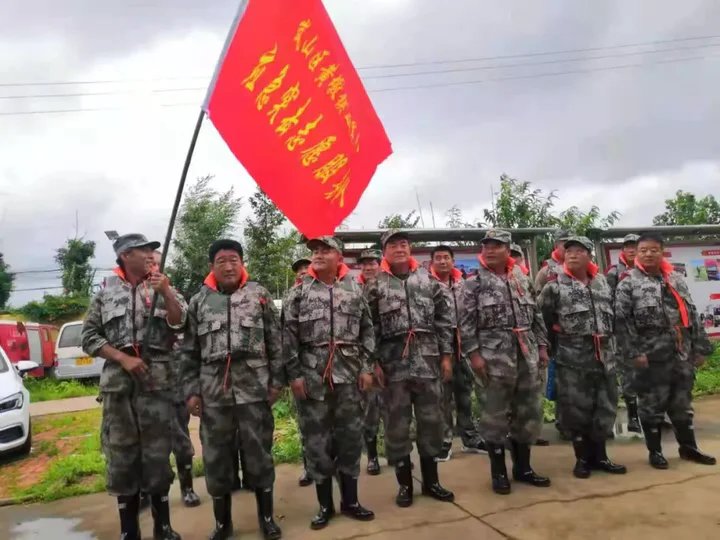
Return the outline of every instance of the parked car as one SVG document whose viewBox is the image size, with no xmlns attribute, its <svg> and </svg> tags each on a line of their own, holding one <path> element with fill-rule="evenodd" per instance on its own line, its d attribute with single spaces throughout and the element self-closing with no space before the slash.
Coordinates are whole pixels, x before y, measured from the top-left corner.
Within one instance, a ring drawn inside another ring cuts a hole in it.
<svg viewBox="0 0 720 540">
<path fill-rule="evenodd" d="M 34 377 L 40 377 L 47 376 L 54 366 L 55 341 L 57 336 L 57 327 L 51 325 L 31 322 L 25 322 L 6 320 L 0 320 L 0 344 L 5 350 L 11 362 L 15 363 L 22 360 L 29 360 L 37 363 L 37 368 L 28 375 Z"/>
<path fill-rule="evenodd" d="M 63 324 L 59 332 L 55 347 L 55 362 L 50 376 L 57 379 L 72 379 L 99 378 L 101 374 L 105 360 L 97 357 L 90 357 L 84 353 L 81 347 L 82 320 Z"/>
<path fill-rule="evenodd" d="M 0 346 L 0 454 L 18 451 L 25 456 L 30 452 L 32 443 L 29 403 L 30 399 L 29 393 L 24 386 L 22 376 L 26 373 L 38 368 L 36 363 L 26 360 L 21 360 L 16 363 L 11 363 L 5 351 Z"/>
</svg>

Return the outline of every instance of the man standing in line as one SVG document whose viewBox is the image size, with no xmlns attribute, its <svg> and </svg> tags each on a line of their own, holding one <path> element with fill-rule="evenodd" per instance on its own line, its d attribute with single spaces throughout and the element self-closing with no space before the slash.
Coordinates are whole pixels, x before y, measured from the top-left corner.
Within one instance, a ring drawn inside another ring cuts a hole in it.
<svg viewBox="0 0 720 540">
<path fill-rule="evenodd" d="M 557 407 L 561 410 L 566 427 L 572 434 L 576 460 L 573 472 L 577 478 L 588 478 L 593 470 L 600 470 L 613 474 L 626 474 L 626 467 L 611 462 L 606 453 L 606 440 L 611 436 L 616 416 L 617 402 L 617 389 L 615 365 L 614 326 L 612 291 L 596 265 L 591 260 L 593 244 L 587 237 L 570 237 L 565 243 L 565 261 L 561 272 L 551 277 L 540 295 L 538 302 L 555 347 L 553 351 L 556 362 Z"/>
<path fill-rule="evenodd" d="M 490 458 L 493 490 L 499 494 L 508 494 L 512 491 L 505 464 L 505 445 L 509 434 L 513 463 L 513 480 L 539 487 L 550 487 L 550 479 L 536 474 L 530 464 L 530 445 L 536 441 L 542 425 L 542 388 L 539 370 L 547 365 L 548 358 L 546 329 L 540 312 L 535 304 L 529 280 L 515 265 L 510 255 L 511 234 L 505 230 L 491 229 L 485 234 L 478 275 L 466 282 L 461 327 L 463 352 L 469 357 L 473 371 L 485 382 L 486 405 L 481 418 L 480 431 L 485 438 Z"/>
<path fill-rule="evenodd" d="M 462 451 L 468 453 L 488 453 L 484 442 L 476 430 L 472 415 L 471 397 L 473 385 L 473 377 L 466 358 L 462 355 L 460 331 L 458 325 L 463 304 L 464 286 L 465 282 L 460 272 L 455 266 L 454 252 L 450 246 L 440 245 L 433 248 L 431 252 L 431 274 L 441 285 L 448 298 L 453 318 L 453 354 L 454 360 L 452 381 L 443 385 L 444 396 L 445 434 L 442 451 L 436 460 L 441 462 L 450 460 L 452 453 L 451 449 L 454 434 L 453 407 L 457 416 L 457 426 L 462 442 Z M 482 389 L 477 384 L 475 393 L 479 403 L 483 401 Z"/>
<path fill-rule="evenodd" d="M 233 536 L 231 504 L 233 461 L 238 456 L 228 450 L 235 447 L 237 431 L 246 457 L 244 481 L 255 490 L 258 522 L 264 538 L 268 540 L 280 538 L 282 534 L 273 517 L 273 488 L 275 472 L 271 451 L 273 442 L 274 420 L 271 407 L 279 394 L 284 382 L 280 321 L 270 293 L 260 285 L 250 281 L 243 262 L 243 249 L 239 242 L 222 238 L 211 245 L 209 251 L 210 272 L 201 290 L 190 300 L 188 323 L 181 352 L 183 385 L 189 412 L 201 419 L 200 430 L 208 491 L 213 498 L 214 527 L 210 540 L 223 540 Z"/>
<path fill-rule="evenodd" d="M 305 450 L 311 476 L 315 482 L 320 510 L 311 523 L 311 529 L 325 528 L 335 514 L 332 485 L 333 472 L 339 472 L 341 496 L 341 513 L 359 521 L 373 521 L 374 513 L 359 504 L 357 487 L 362 449 L 362 393 L 372 387 L 372 371 L 370 360 L 375 345 L 370 314 L 361 289 L 349 273 L 349 268 L 342 261 L 342 242 L 334 237 L 324 236 L 309 240 L 307 245 L 312 252 L 311 267 L 301 283 L 290 290 L 285 305 L 283 335 L 283 344 L 287 361 L 287 373 L 293 393 L 297 400 L 300 423 L 306 445 Z"/>
<path fill-rule="evenodd" d="M 172 444 L 172 381 L 170 363 L 174 361 L 172 349 L 175 334 L 184 328 L 186 317 L 185 300 L 171 287 L 167 277 L 157 272 L 152 272 L 154 261 L 153 251 L 160 247 L 160 242 L 150 242 L 142 234 L 126 234 L 116 239 L 113 245 L 118 265 L 113 276 L 93 299 L 85 319 L 82 332 L 82 348 L 88 356 L 105 358 L 100 384 L 103 410 L 101 432 L 102 449 L 107 463 L 107 492 L 117 497 L 122 539 L 133 540 L 141 538 L 138 516 L 141 491 L 149 494 L 154 524 L 154 539 L 177 540 L 181 538 L 170 526 L 168 493 L 174 477 L 169 461 Z M 149 315 L 155 294 L 159 295 L 152 322 Z"/>
<path fill-rule="evenodd" d="M 681 458 L 705 465 L 715 465 L 716 459 L 700 451 L 696 441 L 693 422 L 692 391 L 695 378 L 695 369 L 703 364 L 706 356 L 712 352 L 712 346 L 704 328 L 700 323 L 697 310 L 684 280 L 664 257 L 664 243 L 662 237 L 654 233 L 642 233 L 638 240 L 638 251 L 634 267 L 620 280 L 615 295 L 616 329 L 623 360 L 633 362 L 635 372 L 633 376 L 639 399 L 639 414 L 649 454 L 649 464 L 656 469 L 668 469 L 668 463 L 662 453 L 660 424 L 667 413 L 674 428 Z"/>
<path fill-rule="evenodd" d="M 365 293 L 371 310 L 376 339 L 378 364 L 376 375 L 384 389 L 382 399 L 386 410 L 385 445 L 388 462 L 395 466 L 399 488 L 395 503 L 402 508 L 413 504 L 413 480 L 412 475 L 410 425 L 414 410 L 417 427 L 417 447 L 420 458 L 423 494 L 444 502 L 453 502 L 454 494 L 439 483 L 437 457 L 442 449 L 444 422 L 442 412 L 442 383 L 452 381 L 452 313 L 445 294 L 437 280 L 432 279 L 411 255 L 411 247 L 407 233 L 393 229 L 382 234 L 383 258 L 379 277 L 365 288 Z"/>
</svg>

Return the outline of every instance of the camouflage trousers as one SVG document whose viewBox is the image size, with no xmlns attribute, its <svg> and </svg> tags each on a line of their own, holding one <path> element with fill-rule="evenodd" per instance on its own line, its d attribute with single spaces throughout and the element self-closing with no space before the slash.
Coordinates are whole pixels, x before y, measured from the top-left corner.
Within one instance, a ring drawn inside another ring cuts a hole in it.
<svg viewBox="0 0 720 540">
<path fill-rule="evenodd" d="M 191 464 L 195 451 L 190 437 L 188 425 L 190 420 L 190 416 L 184 403 L 174 403 L 174 414 L 172 430 L 172 453 L 174 454 L 177 466 Z"/>
<path fill-rule="evenodd" d="M 126 496 L 133 495 L 141 491 L 152 494 L 166 494 L 175 478 L 169 460 L 172 445 L 173 406 L 171 393 L 162 392 L 143 393 L 138 391 L 129 396 L 124 393 L 104 392 L 102 402 L 101 446 L 106 462 L 106 481 L 108 493 L 115 496 Z"/>
<path fill-rule="evenodd" d="M 637 394 L 634 383 L 634 368 L 625 361 L 618 361 L 617 365 L 618 369 L 617 370 L 620 387 L 623 396 L 630 398 L 637 397 Z"/>
<path fill-rule="evenodd" d="M 692 422 L 694 413 L 692 403 L 692 391 L 695 379 L 695 367 L 688 361 L 673 359 L 666 362 L 650 362 L 649 367 L 645 369 L 636 369 L 634 374 L 638 396 L 639 405 L 638 410 L 641 422 L 648 425 L 659 425 L 663 420 L 666 412 L 673 424 Z"/>
<path fill-rule="evenodd" d="M 206 407 L 202 410 L 200 432 L 208 493 L 213 497 L 220 497 L 231 492 L 234 471 L 233 458 L 237 464 L 237 433 L 246 458 L 245 463 L 247 470 L 243 470 L 243 480 L 254 489 L 268 488 L 274 486 L 275 472 L 272 455 L 272 447 L 274 427 L 274 420 L 269 402 L 263 401 L 232 406 Z"/>
<path fill-rule="evenodd" d="M 365 442 L 377 438 L 381 416 L 383 412 L 382 400 L 380 391 L 374 389 L 363 394 L 363 411 L 364 415 L 363 428 L 363 434 Z"/>
<path fill-rule="evenodd" d="M 617 375 L 614 370 L 609 372 L 599 369 L 578 369 L 558 364 L 556 364 L 556 407 L 561 413 L 563 421 L 563 427 L 569 431 L 573 436 L 582 435 L 598 442 L 604 441 L 612 434 L 617 412 Z M 590 361 L 597 363 L 594 358 Z"/>
<path fill-rule="evenodd" d="M 324 400 L 305 399 L 297 401 L 298 407 L 299 424 L 305 444 L 304 449 L 308 472 L 315 482 L 320 483 L 331 477 L 337 471 L 355 478 L 360 474 L 360 458 L 362 451 L 363 414 L 361 393 L 356 384 L 336 384 L 332 390 L 326 387 Z"/>
<path fill-rule="evenodd" d="M 443 384 L 443 409 L 445 425 L 444 440 L 447 443 L 451 442 L 455 434 L 455 427 L 464 444 L 471 444 L 477 441 L 478 435 L 472 416 L 472 391 L 474 386 L 472 374 L 468 372 L 469 368 L 464 359 L 455 362 L 453 366 L 453 376 L 452 381 Z M 478 389 L 476 385 L 476 394 Z"/>
<path fill-rule="evenodd" d="M 523 444 L 531 444 L 535 442 L 540 432 L 542 425 L 542 384 L 537 371 L 532 374 L 524 358 L 519 356 L 518 361 L 517 375 L 515 379 L 489 376 L 485 389 L 485 407 L 482 412 L 479 426 L 480 434 L 488 442 L 504 446 L 508 433 L 513 440 Z"/>
<path fill-rule="evenodd" d="M 442 449 L 443 438 L 445 426 L 442 409 L 442 381 L 435 379 L 412 379 L 403 381 L 389 382 L 383 392 L 382 400 L 386 408 L 385 441 L 386 458 L 391 465 L 412 452 L 412 442 L 410 434 L 410 428 L 413 412 L 416 420 L 416 443 L 419 455 L 423 457 L 436 457 Z"/>
</svg>

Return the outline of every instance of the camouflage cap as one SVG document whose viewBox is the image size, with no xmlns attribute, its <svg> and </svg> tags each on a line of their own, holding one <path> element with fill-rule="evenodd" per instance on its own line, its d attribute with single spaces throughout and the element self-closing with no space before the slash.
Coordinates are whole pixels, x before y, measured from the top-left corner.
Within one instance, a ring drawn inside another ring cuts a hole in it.
<svg viewBox="0 0 720 540">
<path fill-rule="evenodd" d="M 149 247 L 154 250 L 160 249 L 161 243 L 156 241 L 148 241 L 145 235 L 134 233 L 119 236 L 113 244 L 113 248 L 117 256 L 130 250 L 140 248 Z"/>
<path fill-rule="evenodd" d="M 409 240 L 409 236 L 408 233 L 399 229 L 390 229 L 386 231 L 381 235 L 381 244 L 383 248 L 391 239 L 395 238 Z"/>
<path fill-rule="evenodd" d="M 575 236 L 571 231 L 564 229 L 557 229 L 553 234 L 553 239 L 555 242 L 564 241 Z"/>
<path fill-rule="evenodd" d="M 517 253 L 521 255 L 522 257 L 523 253 L 522 248 L 517 244 L 516 243 L 512 243 L 510 247 L 511 253 Z"/>
<path fill-rule="evenodd" d="M 505 244 L 510 245 L 512 244 L 512 237 L 510 232 L 505 230 L 497 229 L 491 229 L 486 232 L 484 237 L 481 242 L 484 243 L 491 241 L 494 241 Z"/>
<path fill-rule="evenodd" d="M 380 261 L 382 258 L 382 254 L 379 250 L 375 249 L 368 249 L 361 251 L 357 259 L 358 262 L 362 262 L 364 260 L 376 260 Z"/>
<path fill-rule="evenodd" d="M 293 272 L 297 272 L 301 266 L 309 266 L 311 263 L 310 259 L 306 258 L 300 258 L 293 262 L 291 268 Z"/>
<path fill-rule="evenodd" d="M 315 238 L 309 239 L 306 244 L 309 250 L 313 250 L 315 245 L 321 244 L 331 248 L 335 249 L 341 253 L 343 252 L 344 246 L 341 240 L 333 236 L 323 236 Z"/>
<path fill-rule="evenodd" d="M 640 236 L 637 234 L 627 234 L 623 239 L 623 244 L 635 243 L 636 244 L 639 240 Z"/>
<path fill-rule="evenodd" d="M 588 238 L 584 236 L 572 236 L 567 238 L 564 243 L 564 247 L 567 249 L 569 246 L 574 244 L 579 245 L 591 252 L 593 251 L 594 245 L 592 241 Z"/>
</svg>

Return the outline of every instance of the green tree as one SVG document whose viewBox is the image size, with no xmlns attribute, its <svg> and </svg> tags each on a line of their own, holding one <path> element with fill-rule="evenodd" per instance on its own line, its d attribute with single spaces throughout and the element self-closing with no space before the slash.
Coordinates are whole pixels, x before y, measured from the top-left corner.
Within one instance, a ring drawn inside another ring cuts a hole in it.
<svg viewBox="0 0 720 540">
<path fill-rule="evenodd" d="M 290 267 L 301 251 L 300 237 L 296 230 L 292 229 L 288 230 L 287 220 L 265 193 L 259 190 L 248 200 L 253 213 L 245 222 L 244 233 L 248 271 L 252 279 L 265 287 L 279 298 L 292 284 L 294 280 Z"/>
<path fill-rule="evenodd" d="M 713 195 L 709 195 L 702 198 L 698 198 L 693 193 L 685 192 L 679 189 L 673 199 L 667 199 L 665 202 L 665 212 L 654 217 L 653 222 L 656 225 L 689 225 L 712 224 L 720 224 L 720 204 Z"/>
<path fill-rule="evenodd" d="M 461 210 L 458 205 L 453 205 L 446 213 L 446 226 L 453 229 L 468 228 L 476 228 L 473 224 L 465 221 Z M 452 244 L 462 247 L 476 245 L 476 242 L 462 241 L 457 241 Z"/>
<path fill-rule="evenodd" d="M 414 209 L 404 216 L 398 213 L 389 215 L 379 222 L 377 226 L 381 229 L 408 229 L 417 228 L 420 221 L 420 217 L 416 215 L 416 211 Z"/>
<path fill-rule="evenodd" d="M 209 186 L 214 176 L 208 175 L 197 179 L 182 203 L 172 244 L 172 258 L 167 273 L 173 285 L 188 299 L 199 291 L 208 272 L 208 248 L 215 240 L 225 237 L 232 237 L 237 229 L 239 213 L 242 203 L 241 199 L 235 196 L 233 188 L 223 193 L 218 192 Z"/>
<path fill-rule="evenodd" d="M 32 301 L 17 310 L 29 320 L 43 323 L 62 324 L 81 319 L 88 309 L 90 300 L 88 296 L 71 296 L 65 295 L 59 296 L 49 295 L 45 295 L 42 301 Z"/>
<path fill-rule="evenodd" d="M 617 210 L 605 216 L 601 215 L 598 207 L 593 205 L 588 212 L 584 212 L 575 206 L 573 206 L 561 212 L 557 218 L 557 224 L 560 228 L 569 230 L 579 235 L 587 236 L 590 229 L 602 229 L 610 227 L 619 220 L 620 214 Z"/>
<path fill-rule="evenodd" d="M 60 265 L 62 272 L 62 283 L 65 295 L 72 296 L 89 297 L 91 293 L 94 274 L 90 261 L 94 256 L 96 244 L 92 241 L 85 241 L 81 238 L 68 239 L 66 244 L 56 251 L 55 261 Z"/>
<path fill-rule="evenodd" d="M 554 191 L 546 194 L 540 189 L 532 189 L 532 183 L 528 181 L 521 181 L 502 173 L 500 180 L 500 191 L 494 204 L 494 208 L 484 210 L 484 217 L 486 224 L 493 227 L 515 228 L 550 227 L 555 225 L 556 219 L 552 214 L 554 202 L 557 197 Z"/>
<path fill-rule="evenodd" d="M 10 267 L 4 260 L 3 254 L 0 252 L 0 309 L 5 308 L 9 299 L 13 286 L 15 275 L 10 272 Z"/>
</svg>

